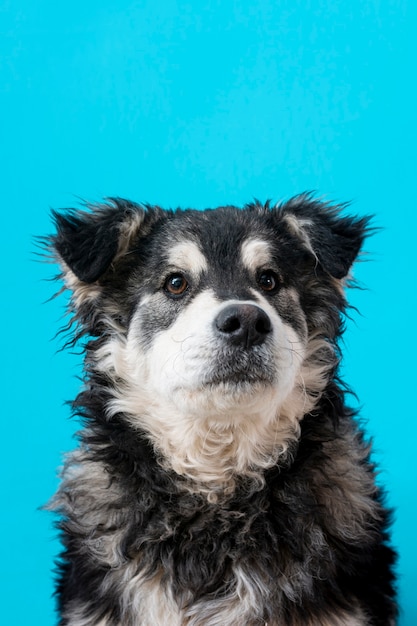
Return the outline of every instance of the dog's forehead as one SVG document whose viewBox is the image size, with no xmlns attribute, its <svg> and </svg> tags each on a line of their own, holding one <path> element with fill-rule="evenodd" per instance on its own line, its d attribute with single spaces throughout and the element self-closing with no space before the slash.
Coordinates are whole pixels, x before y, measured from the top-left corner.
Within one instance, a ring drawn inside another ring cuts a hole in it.
<svg viewBox="0 0 417 626">
<path fill-rule="evenodd" d="M 260 238 L 249 236 L 237 245 L 231 242 L 230 247 L 220 247 L 220 253 L 225 259 L 219 256 L 219 250 L 216 248 L 216 253 L 212 250 L 202 246 L 200 242 L 189 239 L 184 239 L 176 242 L 169 247 L 166 256 L 167 265 L 198 273 L 202 273 L 208 270 L 209 266 L 227 259 L 235 258 L 243 267 L 251 272 L 255 271 L 260 267 L 265 267 L 271 264 L 273 256 L 270 243 Z"/>
<path fill-rule="evenodd" d="M 225 267 L 238 264 L 251 272 L 260 266 L 265 266 L 271 263 L 273 257 L 272 234 L 266 225 L 252 219 L 248 219 L 245 210 L 211 210 L 203 212 L 192 212 L 176 215 L 175 219 L 166 224 L 163 233 L 163 244 L 164 254 L 168 264 L 201 273 L 207 270 L 209 266 L 218 265 Z"/>
</svg>

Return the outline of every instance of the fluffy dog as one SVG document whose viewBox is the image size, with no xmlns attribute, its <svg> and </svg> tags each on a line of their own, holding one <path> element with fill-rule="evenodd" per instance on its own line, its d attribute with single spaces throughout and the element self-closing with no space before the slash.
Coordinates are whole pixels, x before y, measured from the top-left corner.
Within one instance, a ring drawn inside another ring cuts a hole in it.
<svg viewBox="0 0 417 626">
<path fill-rule="evenodd" d="M 395 555 L 388 542 L 389 515 L 376 482 L 369 447 L 351 409 L 345 403 L 345 388 L 338 379 L 339 348 L 349 271 L 369 231 L 369 218 L 345 217 L 340 209 L 303 194 L 281 205 L 253 203 L 241 209 L 231 206 L 203 211 L 164 210 L 115 198 L 105 204 L 53 214 L 57 230 L 47 244 L 61 266 L 65 287 L 71 291 L 70 307 L 76 327 L 74 342 L 84 338 L 85 358 L 84 388 L 73 403 L 73 412 L 83 420 L 78 449 L 68 456 L 60 487 L 50 507 L 59 513 L 64 548 L 59 565 L 57 592 L 61 626 L 394 626 L 397 614 L 393 570 Z"/>
</svg>

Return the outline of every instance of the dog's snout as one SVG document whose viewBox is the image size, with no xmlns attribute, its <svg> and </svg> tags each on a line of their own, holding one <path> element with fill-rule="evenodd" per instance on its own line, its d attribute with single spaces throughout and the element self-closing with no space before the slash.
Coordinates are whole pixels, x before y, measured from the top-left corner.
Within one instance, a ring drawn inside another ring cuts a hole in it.
<svg viewBox="0 0 417 626">
<path fill-rule="evenodd" d="M 263 309 L 255 305 L 249 304 L 234 304 L 226 307 L 219 313 L 215 320 L 215 326 L 218 332 L 226 338 L 230 343 L 248 348 L 252 346 L 262 344 L 272 329 L 270 318 Z"/>
</svg>

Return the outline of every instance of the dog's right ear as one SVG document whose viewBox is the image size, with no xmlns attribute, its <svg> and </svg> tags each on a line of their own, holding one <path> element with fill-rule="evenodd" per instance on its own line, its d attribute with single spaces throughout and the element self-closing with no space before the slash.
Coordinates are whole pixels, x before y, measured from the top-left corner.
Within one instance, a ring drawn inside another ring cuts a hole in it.
<svg viewBox="0 0 417 626">
<path fill-rule="evenodd" d="M 144 207 L 121 199 L 113 199 L 107 204 L 103 204 L 90 207 L 91 211 L 85 211 L 70 209 L 62 213 L 53 211 L 53 216 L 56 227 L 56 234 L 50 238 L 51 249 L 56 253 L 65 275 L 71 272 L 81 283 L 90 284 L 99 280 L 113 263 L 127 251 L 132 240 L 139 232 L 144 222 L 149 222 L 152 212 Z"/>
</svg>

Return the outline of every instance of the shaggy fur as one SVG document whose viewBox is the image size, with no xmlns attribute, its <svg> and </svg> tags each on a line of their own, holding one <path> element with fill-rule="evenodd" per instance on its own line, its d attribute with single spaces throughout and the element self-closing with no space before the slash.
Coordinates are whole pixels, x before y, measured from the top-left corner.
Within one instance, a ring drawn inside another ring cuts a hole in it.
<svg viewBox="0 0 417 626">
<path fill-rule="evenodd" d="M 62 269 L 61 277 L 71 293 L 70 307 L 75 328 L 74 343 L 85 339 L 85 385 L 72 407 L 83 422 L 78 449 L 67 457 L 60 487 L 50 507 L 59 513 L 63 547 L 59 566 L 57 593 L 61 626 L 394 626 L 397 614 L 393 570 L 395 556 L 388 539 L 389 516 L 376 482 L 369 447 L 351 409 L 346 406 L 344 388 L 338 378 L 338 346 L 346 304 L 344 292 L 350 269 L 369 229 L 368 219 L 342 216 L 341 209 L 303 195 L 277 206 L 256 204 L 203 211 L 168 211 L 115 198 L 106 204 L 53 214 L 57 231 L 46 242 Z"/>
</svg>

